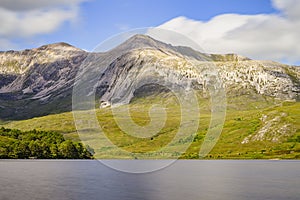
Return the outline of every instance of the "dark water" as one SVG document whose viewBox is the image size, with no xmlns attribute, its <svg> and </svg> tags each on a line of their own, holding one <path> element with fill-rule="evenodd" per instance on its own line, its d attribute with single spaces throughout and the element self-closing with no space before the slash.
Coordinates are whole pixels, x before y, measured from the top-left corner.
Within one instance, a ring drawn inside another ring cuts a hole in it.
<svg viewBox="0 0 300 200">
<path fill-rule="evenodd" d="M 33 200 L 38 199 L 45 200 L 49 199 L 54 200 L 72 199 L 77 200 L 153 200 L 226 200 L 264 200 L 271 199 L 273 200 L 300 199 L 300 161 L 179 161 L 167 168 L 156 172 L 145 174 L 129 174 L 115 171 L 104 166 L 97 161 L 59 161 L 55 160 L 45 161 L 11 161 L 4 160 L 0 162 L 0 200 Z"/>
</svg>

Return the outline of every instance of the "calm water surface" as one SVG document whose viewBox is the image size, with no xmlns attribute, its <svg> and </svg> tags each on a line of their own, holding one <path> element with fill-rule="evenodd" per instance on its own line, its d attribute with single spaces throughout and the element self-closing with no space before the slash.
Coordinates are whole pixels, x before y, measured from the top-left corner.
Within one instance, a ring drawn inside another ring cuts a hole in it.
<svg viewBox="0 0 300 200">
<path fill-rule="evenodd" d="M 0 200 L 45 200 L 49 199 L 54 200 L 144 200 L 246 200 L 265 200 L 269 199 L 273 200 L 300 199 L 300 161 L 228 161 L 224 160 L 218 161 L 188 161 L 184 160 L 178 161 L 171 166 L 159 171 L 146 174 L 129 174 L 113 170 L 104 166 L 99 161 L 81 161 L 35 160 L 31 161 L 21 160 L 1 160 L 0 165 Z M 149 161 L 139 161 L 142 162 L 151 162 Z"/>
</svg>

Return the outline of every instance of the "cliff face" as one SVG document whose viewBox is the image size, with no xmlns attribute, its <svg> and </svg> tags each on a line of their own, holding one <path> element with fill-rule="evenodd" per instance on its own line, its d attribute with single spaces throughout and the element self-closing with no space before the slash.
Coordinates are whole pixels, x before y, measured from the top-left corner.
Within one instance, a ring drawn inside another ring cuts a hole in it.
<svg viewBox="0 0 300 200">
<path fill-rule="evenodd" d="M 250 61 L 226 62 L 220 62 L 216 63 L 219 69 L 222 78 L 226 84 L 228 89 L 237 86 L 241 87 L 243 89 L 253 88 L 258 94 L 275 97 L 281 99 L 298 99 L 299 97 L 300 87 L 299 83 L 300 77 L 300 67 L 292 67 L 269 61 L 256 61 L 252 60 Z"/>
<path fill-rule="evenodd" d="M 148 74 L 151 68 L 161 76 L 166 78 L 176 85 L 187 85 L 192 84 L 193 87 L 205 91 L 211 75 L 217 72 L 216 78 L 220 77 L 226 88 L 229 93 L 233 93 L 237 95 L 246 90 L 252 90 L 258 94 L 273 97 L 284 100 L 295 100 L 299 98 L 300 86 L 299 82 L 300 78 L 300 68 L 284 65 L 269 61 L 241 60 L 215 61 L 209 62 L 199 61 L 193 58 L 184 56 L 176 56 L 166 51 L 159 51 L 155 49 L 143 49 L 133 51 L 120 59 L 113 62 L 111 66 L 106 72 L 107 76 L 103 78 L 107 84 L 108 91 L 118 91 L 121 92 L 126 90 L 126 85 L 130 85 L 131 82 L 135 80 L 139 73 Z M 105 99 L 110 101 L 109 92 L 104 95 Z"/>
<path fill-rule="evenodd" d="M 134 81 L 140 78 L 141 84 L 144 79 L 151 79 L 154 75 L 153 70 L 162 77 L 166 77 L 176 86 L 191 87 L 205 91 L 212 74 L 216 73 L 215 77 L 220 77 L 228 93 L 232 95 L 239 95 L 246 90 L 251 90 L 260 95 L 283 99 L 295 100 L 299 99 L 300 85 L 300 68 L 267 61 L 255 61 L 235 54 L 221 55 L 213 55 L 203 54 L 187 47 L 174 47 L 155 40 L 147 36 L 137 35 L 109 52 L 103 53 L 88 53 L 65 43 L 46 45 L 32 50 L 0 52 L 0 118 L 5 119 L 24 118 L 71 110 L 72 90 L 76 75 L 79 70 L 80 66 L 84 66 L 78 76 L 83 76 L 88 72 L 88 80 L 96 84 L 85 89 L 92 93 L 94 89 L 103 101 L 111 102 L 113 96 L 119 96 L 119 103 L 128 103 L 134 95 L 125 93 Z"/>
</svg>

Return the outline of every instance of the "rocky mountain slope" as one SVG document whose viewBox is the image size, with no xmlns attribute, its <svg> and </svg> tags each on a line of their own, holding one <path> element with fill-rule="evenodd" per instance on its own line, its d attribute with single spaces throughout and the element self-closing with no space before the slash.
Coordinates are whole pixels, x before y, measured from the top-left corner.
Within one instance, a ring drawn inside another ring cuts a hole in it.
<svg viewBox="0 0 300 200">
<path fill-rule="evenodd" d="M 89 95 L 94 91 L 101 101 L 110 103 L 117 96 L 119 103 L 128 103 L 133 96 L 138 95 L 137 93 L 127 93 L 129 87 L 132 87 L 132 82 L 146 78 L 150 79 L 154 74 L 147 74 L 153 67 L 162 77 L 166 77 L 177 86 L 191 87 L 205 93 L 212 75 L 220 78 L 226 89 L 228 98 L 234 98 L 239 95 L 250 94 L 252 98 L 263 97 L 270 97 L 282 100 L 299 100 L 300 84 L 300 68 L 269 61 L 256 61 L 234 54 L 220 55 L 204 54 L 187 47 L 175 47 L 144 35 L 136 35 L 108 52 L 102 53 L 89 53 L 64 43 L 52 44 L 29 50 L 0 52 L 0 119 L 23 119 L 71 110 L 73 85 L 80 77 L 90 84 L 81 87 L 85 90 L 84 94 Z M 159 90 L 158 86 L 153 88 Z"/>
</svg>

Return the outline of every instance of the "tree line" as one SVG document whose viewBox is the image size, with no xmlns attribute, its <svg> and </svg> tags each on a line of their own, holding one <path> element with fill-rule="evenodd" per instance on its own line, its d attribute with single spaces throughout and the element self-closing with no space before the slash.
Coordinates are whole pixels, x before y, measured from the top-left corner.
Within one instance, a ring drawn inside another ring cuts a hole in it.
<svg viewBox="0 0 300 200">
<path fill-rule="evenodd" d="M 92 148 L 83 145 L 82 143 L 64 139 L 63 135 L 55 132 L 49 131 L 39 131 L 35 130 L 27 131 L 22 131 L 15 129 L 7 129 L 3 127 L 0 130 L 0 159 L 25 159 L 29 158 L 46 159 L 92 159 L 94 152 Z"/>
</svg>

